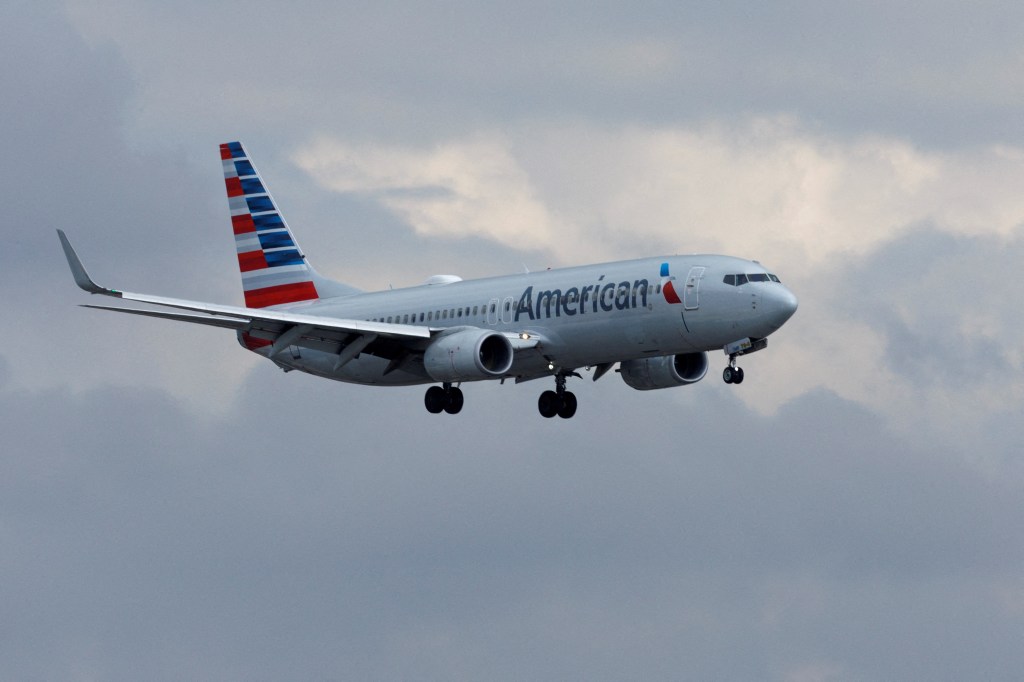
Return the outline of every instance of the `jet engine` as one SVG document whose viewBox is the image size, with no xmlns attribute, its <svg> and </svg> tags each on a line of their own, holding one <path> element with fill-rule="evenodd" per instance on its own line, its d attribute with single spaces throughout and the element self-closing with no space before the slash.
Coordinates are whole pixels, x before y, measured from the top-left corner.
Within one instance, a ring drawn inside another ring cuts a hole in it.
<svg viewBox="0 0 1024 682">
<path fill-rule="evenodd" d="M 620 363 L 620 373 L 625 383 L 634 389 L 643 390 L 661 389 L 691 384 L 701 380 L 706 375 L 709 365 L 706 351 L 624 361 Z"/>
<path fill-rule="evenodd" d="M 424 355 L 424 364 L 426 371 L 433 380 L 445 382 L 453 382 L 486 379 L 502 376 L 509 371 L 513 362 L 513 349 L 509 340 L 501 334 L 482 329 L 464 329 L 438 337 L 427 348 Z"/>
</svg>

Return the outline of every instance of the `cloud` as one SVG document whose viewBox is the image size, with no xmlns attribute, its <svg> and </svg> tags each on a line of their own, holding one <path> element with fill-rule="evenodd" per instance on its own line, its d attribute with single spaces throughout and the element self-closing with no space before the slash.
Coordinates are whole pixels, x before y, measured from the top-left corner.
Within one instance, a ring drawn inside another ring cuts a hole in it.
<svg viewBox="0 0 1024 682">
<path fill-rule="evenodd" d="M 10 2 L 1 9 L 3 25 L 21 27 L 10 40 L 0 41 L 0 54 L 6 63 L 32 66 L 3 70 L 0 85 L 9 96 L 0 114 L 0 141 L 4 149 L 0 178 L 6 194 L 5 219 L 0 229 L 6 247 L 0 250 L 0 282 L 7 298 L 0 326 L 9 363 L 9 382 L 25 387 L 56 386 L 82 388 L 105 384 L 177 386 L 182 395 L 197 395 L 193 381 L 216 373 L 221 379 L 194 399 L 198 411 L 221 406 L 236 384 L 225 378 L 246 370 L 245 359 L 229 365 L 221 354 L 237 355 L 235 340 L 220 334 L 212 344 L 201 329 L 190 329 L 193 346 L 184 350 L 166 325 L 75 308 L 89 297 L 74 286 L 54 229 L 65 228 L 93 276 L 104 285 L 186 298 L 240 302 L 241 294 L 216 145 L 206 147 L 206 174 L 192 167 L 181 152 L 134 149 L 123 137 L 124 115 L 135 88 L 128 65 L 108 47 L 89 47 L 52 6 Z"/>
<path fill-rule="evenodd" d="M 426 149 L 407 149 L 375 145 L 349 145 L 337 140 L 319 140 L 296 153 L 295 162 L 325 187 L 338 192 L 371 193 L 390 209 L 400 215 L 417 233 L 438 237 L 486 237 L 505 246 L 529 248 L 547 241 L 550 234 L 559 232 L 560 224 L 535 197 L 529 180 L 501 140 L 482 137 Z"/>
<path fill-rule="evenodd" d="M 0 391 L 0 423 L 9 442 L 24 444 L 6 453 L 0 499 L 5 555 L 0 574 L 7 626 L 0 650 L 11 673 L 27 677 L 250 677 L 254 674 L 326 676 L 522 679 L 582 675 L 590 679 L 706 677 L 786 677 L 810 670 L 838 670 L 847 680 L 926 676 L 946 670 L 983 672 L 990 679 L 1010 679 L 1021 662 L 1011 640 L 1020 620 L 1019 481 L 991 479 L 960 464 L 953 452 L 903 439 L 866 410 L 823 391 L 800 398 L 769 419 L 748 411 L 727 392 L 700 385 L 687 390 L 687 410 L 668 420 L 656 395 L 649 410 L 622 411 L 623 402 L 648 398 L 615 381 L 577 387 L 588 420 L 575 429 L 536 420 L 533 387 L 467 386 L 469 430 L 421 411 L 419 390 L 367 390 L 266 369 L 250 375 L 230 413 L 197 422 L 183 402 L 154 389 Z M 368 415 L 405 414 L 401 430 Z M 274 395 L 273 421 L 288 427 L 267 429 L 267 395 Z M 929 656 L 891 656 L 893 640 L 905 651 L 929 652 Z M 424 448 L 443 429 L 445 449 Z M 625 429 L 586 428 L 620 422 Z"/>
<path fill-rule="evenodd" d="M 355 139 L 382 138 L 418 142 L 433 131 L 448 137 L 514 120 L 592 120 L 608 125 L 674 126 L 708 119 L 735 120 L 754 115 L 792 113 L 846 135 L 868 130 L 941 148 L 1015 141 L 1021 114 L 1021 50 L 1012 26 L 1020 24 L 1020 9 L 992 2 L 925 12 L 909 4 L 889 7 L 884 21 L 873 7 L 798 3 L 785 7 L 745 8 L 651 3 L 636 8 L 578 3 L 527 3 L 511 8 L 457 2 L 440 9 L 401 4 L 382 6 L 307 2 L 294 11 L 270 2 L 251 3 L 243 13 L 230 3 L 182 3 L 169 12 L 160 2 L 76 1 L 67 4 L 71 20 L 92 45 L 111 45 L 128 61 L 141 86 L 130 125 L 136 134 L 158 136 L 170 129 L 202 135 L 232 127 L 298 141 L 303 130 L 344 131 Z"/>
<path fill-rule="evenodd" d="M 1024 222 L 1024 199 L 1013 189 L 1024 180 L 1024 149 L 1001 147 L 945 153 L 924 151 L 903 140 L 869 135 L 847 140 L 828 136 L 790 119 L 762 119 L 731 125 L 714 124 L 682 129 L 601 129 L 584 124 L 568 127 L 535 125 L 506 135 L 484 134 L 423 149 L 380 145 L 356 145 L 336 139 L 311 142 L 295 157 L 300 166 L 323 186 L 338 192 L 371 193 L 423 235 L 481 235 L 509 247 L 543 244 L 563 263 L 669 251 L 717 251 L 759 257 L 779 268 L 824 270 L 838 257 L 863 255 L 925 222 L 954 235 L 1007 234 Z"/>
</svg>

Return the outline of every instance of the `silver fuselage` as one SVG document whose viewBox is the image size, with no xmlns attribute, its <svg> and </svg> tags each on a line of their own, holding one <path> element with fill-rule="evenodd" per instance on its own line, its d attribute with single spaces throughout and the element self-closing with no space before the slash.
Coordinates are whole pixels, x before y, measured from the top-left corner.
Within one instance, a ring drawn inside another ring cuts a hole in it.
<svg viewBox="0 0 1024 682">
<path fill-rule="evenodd" d="M 290 312 L 334 318 L 426 326 L 433 330 L 475 327 L 534 340 L 530 347 L 517 350 L 512 368 L 505 376 L 526 379 L 572 369 L 650 357 L 718 350 L 742 338 L 761 339 L 775 332 L 796 311 L 797 299 L 780 281 L 749 281 L 738 286 L 725 283 L 726 274 L 766 275 L 767 271 L 757 262 L 721 255 L 687 255 L 624 261 L 359 294 L 277 307 Z M 273 358 L 279 365 L 341 381 L 364 384 L 397 385 L 437 383 L 412 362 L 394 369 L 385 359 L 366 353 L 337 369 L 334 353 L 296 347 Z M 677 303 L 663 288 L 670 280 Z M 666 267 L 671 277 L 660 276 Z M 257 348 L 253 350 L 264 355 L 267 349 Z"/>
</svg>

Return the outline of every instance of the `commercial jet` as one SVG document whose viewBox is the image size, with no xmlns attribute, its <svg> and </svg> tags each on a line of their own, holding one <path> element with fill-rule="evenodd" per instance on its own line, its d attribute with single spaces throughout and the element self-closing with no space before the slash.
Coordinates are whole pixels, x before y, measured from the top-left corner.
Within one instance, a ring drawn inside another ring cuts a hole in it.
<svg viewBox="0 0 1024 682">
<path fill-rule="evenodd" d="M 219 146 L 245 302 L 243 307 L 124 292 L 99 286 L 92 280 L 62 229 L 57 231 L 76 284 L 87 292 L 155 306 L 151 308 L 83 305 L 87 307 L 233 329 L 241 345 L 282 367 L 349 383 L 386 386 L 429 384 L 424 402 L 428 412 L 457 414 L 465 404 L 461 383 L 486 380 L 522 382 L 545 377 L 554 380 L 554 389 L 541 392 L 537 406 L 542 417 L 573 418 L 578 398 L 565 385 L 584 368 L 596 381 L 615 367 L 626 385 L 638 390 L 664 389 L 697 383 L 709 369 L 708 351 L 723 351 L 729 361 L 722 374 L 725 383 L 742 384 L 744 373 L 737 363 L 739 357 L 766 348 L 768 338 L 797 311 L 797 298 L 758 262 L 724 255 L 675 255 L 579 266 L 472 280 L 437 274 L 419 286 L 368 293 L 320 275 L 309 263 L 241 143 L 231 142 Z"/>
</svg>

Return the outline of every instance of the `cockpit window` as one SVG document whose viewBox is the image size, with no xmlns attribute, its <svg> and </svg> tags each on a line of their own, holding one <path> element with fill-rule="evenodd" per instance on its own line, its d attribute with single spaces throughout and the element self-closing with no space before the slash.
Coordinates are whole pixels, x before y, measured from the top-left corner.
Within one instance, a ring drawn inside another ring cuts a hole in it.
<svg viewBox="0 0 1024 682">
<path fill-rule="evenodd" d="M 724 276 L 723 281 L 725 284 L 733 286 L 740 286 L 749 282 L 770 282 L 781 283 L 779 278 L 776 275 L 768 273 L 750 273 L 748 274 L 730 274 Z"/>
</svg>

